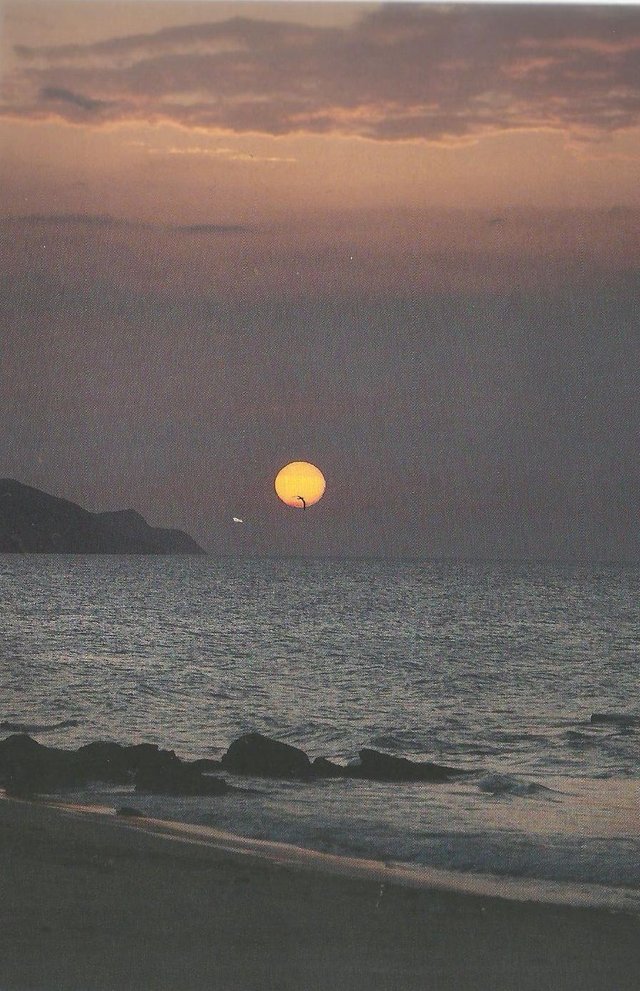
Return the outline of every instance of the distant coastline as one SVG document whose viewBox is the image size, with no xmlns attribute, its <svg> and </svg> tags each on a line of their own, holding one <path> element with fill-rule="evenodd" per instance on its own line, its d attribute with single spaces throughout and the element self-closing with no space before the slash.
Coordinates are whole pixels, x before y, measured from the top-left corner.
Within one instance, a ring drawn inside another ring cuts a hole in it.
<svg viewBox="0 0 640 991">
<path fill-rule="evenodd" d="M 0 553 L 135 554 L 187 554 L 204 555 L 205 551 L 186 533 L 177 529 L 153 527 L 135 510 L 120 510 L 108 512 L 93 513 L 70 501 L 56 497 L 12 479 L 1 479 L 0 484 Z"/>
</svg>

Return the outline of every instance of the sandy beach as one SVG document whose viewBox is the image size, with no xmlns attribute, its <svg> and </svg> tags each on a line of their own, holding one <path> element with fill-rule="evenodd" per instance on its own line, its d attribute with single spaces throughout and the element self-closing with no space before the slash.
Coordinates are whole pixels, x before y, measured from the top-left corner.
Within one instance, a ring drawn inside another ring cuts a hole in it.
<svg viewBox="0 0 640 991">
<path fill-rule="evenodd" d="M 551 991 L 621 991 L 635 989 L 640 968 L 640 919 L 630 913 L 532 904 L 432 890 L 415 890 L 390 880 L 382 886 L 378 878 L 340 877 L 301 866 L 267 861 L 251 851 L 224 850 L 166 835 L 152 835 L 148 826 L 122 818 L 75 812 L 34 803 L 5 800 L 0 801 L 1 934 L 0 985 L 2 991 L 130 991 L 219 989 L 223 991 L 313 991 L 317 989 L 407 991 L 414 989 L 473 989 Z"/>
</svg>

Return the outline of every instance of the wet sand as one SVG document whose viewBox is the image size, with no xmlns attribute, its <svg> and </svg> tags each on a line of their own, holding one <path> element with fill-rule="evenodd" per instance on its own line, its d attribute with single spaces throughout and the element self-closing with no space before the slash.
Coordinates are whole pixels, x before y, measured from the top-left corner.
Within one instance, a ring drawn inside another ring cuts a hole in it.
<svg viewBox="0 0 640 991">
<path fill-rule="evenodd" d="M 375 872 L 346 877 L 275 857 L 259 857 L 259 849 L 240 843 L 221 850 L 192 838 L 154 834 L 126 819 L 70 811 L 34 803 L 0 800 L 0 991 L 294 991 L 454 991 L 592 991 L 637 991 L 640 968 L 640 917 L 630 913 L 513 902 L 495 898 L 407 887 L 390 878 L 382 884 Z"/>
</svg>

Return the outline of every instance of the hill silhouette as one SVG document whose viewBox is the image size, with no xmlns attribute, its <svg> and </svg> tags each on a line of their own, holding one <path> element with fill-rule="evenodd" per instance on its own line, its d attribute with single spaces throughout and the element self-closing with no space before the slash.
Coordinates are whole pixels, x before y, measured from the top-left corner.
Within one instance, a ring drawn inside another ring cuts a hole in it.
<svg viewBox="0 0 640 991">
<path fill-rule="evenodd" d="M 133 510 L 93 513 L 70 501 L 56 497 L 11 479 L 1 479 L 0 484 L 0 553 L 167 554 L 205 554 L 203 550 L 188 534 L 176 529 L 167 529 L 150 526 L 140 514 Z"/>
</svg>

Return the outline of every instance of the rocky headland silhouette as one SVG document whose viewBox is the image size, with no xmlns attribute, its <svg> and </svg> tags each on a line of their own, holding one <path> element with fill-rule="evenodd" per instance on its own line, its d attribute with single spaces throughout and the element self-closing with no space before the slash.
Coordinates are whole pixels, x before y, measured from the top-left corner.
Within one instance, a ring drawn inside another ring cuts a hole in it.
<svg viewBox="0 0 640 991">
<path fill-rule="evenodd" d="M 0 553 L 135 554 L 205 554 L 204 550 L 187 534 L 177 529 L 167 529 L 150 526 L 138 512 L 129 509 L 116 511 L 93 513 L 70 501 L 53 496 L 35 488 L 11 479 L 1 479 L 0 484 Z"/>
</svg>

